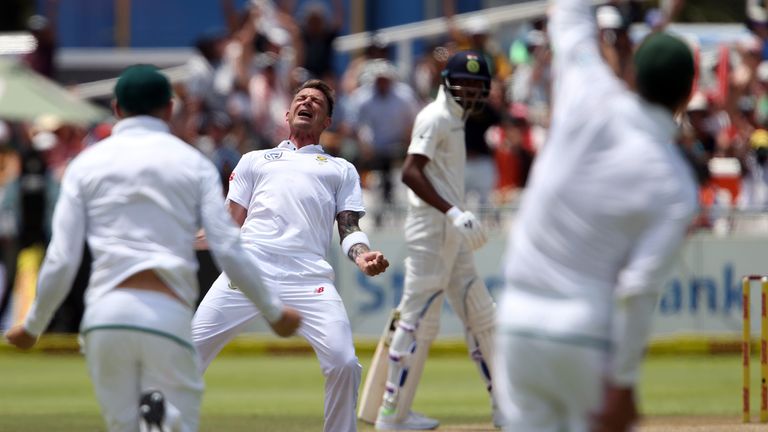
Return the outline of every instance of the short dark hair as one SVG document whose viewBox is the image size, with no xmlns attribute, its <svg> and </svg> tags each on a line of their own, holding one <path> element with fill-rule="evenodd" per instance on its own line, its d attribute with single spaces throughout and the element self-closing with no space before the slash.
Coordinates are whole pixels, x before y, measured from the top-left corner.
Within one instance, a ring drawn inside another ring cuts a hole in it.
<svg viewBox="0 0 768 432">
<path fill-rule="evenodd" d="M 649 102 L 660 104 L 672 110 L 677 109 L 683 103 L 687 101 L 691 93 L 695 70 L 694 60 L 690 49 L 686 43 L 676 37 L 660 32 L 652 34 L 645 38 L 635 53 L 634 60 L 636 71 L 636 81 L 638 93 Z"/>
<path fill-rule="evenodd" d="M 334 103 L 334 92 L 332 88 L 327 84 L 323 81 L 318 79 L 310 79 L 305 82 L 296 90 L 295 94 L 297 94 L 304 89 L 310 88 L 319 90 L 323 93 L 327 101 L 328 105 L 328 117 L 332 117 L 333 113 Z"/>
</svg>

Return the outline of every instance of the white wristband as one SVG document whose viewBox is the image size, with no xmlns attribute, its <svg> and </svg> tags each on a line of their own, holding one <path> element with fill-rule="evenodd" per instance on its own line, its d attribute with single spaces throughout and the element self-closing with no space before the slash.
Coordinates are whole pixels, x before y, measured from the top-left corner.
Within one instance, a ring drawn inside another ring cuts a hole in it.
<svg viewBox="0 0 768 432">
<path fill-rule="evenodd" d="M 454 220 L 463 214 L 462 210 L 455 206 L 452 206 L 446 213 L 447 216 L 452 220 Z"/>
<path fill-rule="evenodd" d="M 341 247 L 344 255 L 349 256 L 349 249 L 356 244 L 363 244 L 370 248 L 369 240 L 367 236 L 364 232 L 360 231 L 355 231 L 346 236 L 341 243 Z"/>
</svg>

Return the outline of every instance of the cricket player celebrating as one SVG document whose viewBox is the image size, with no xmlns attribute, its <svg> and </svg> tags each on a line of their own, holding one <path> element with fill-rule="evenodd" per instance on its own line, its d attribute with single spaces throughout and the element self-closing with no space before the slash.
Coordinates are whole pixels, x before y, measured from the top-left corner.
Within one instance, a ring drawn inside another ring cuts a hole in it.
<svg viewBox="0 0 768 432">
<path fill-rule="evenodd" d="M 634 394 L 638 371 L 651 326 L 651 319 L 664 278 L 674 261 L 697 206 L 697 188 L 694 177 L 675 141 L 677 128 L 672 115 L 687 105 L 694 76 L 693 56 L 684 42 L 664 33 L 654 33 L 645 39 L 634 54 L 635 93 L 613 73 L 599 53 L 595 21 L 588 0 L 555 0 L 549 27 L 554 54 L 555 88 L 554 110 L 549 140 L 538 157 L 511 236 L 505 261 L 506 288 L 497 317 L 498 340 L 494 387 L 505 418 L 504 430 L 519 432 L 572 431 L 621 432 L 631 430 L 638 417 Z"/>
<path fill-rule="evenodd" d="M 408 196 L 409 203 L 405 229 L 408 253 L 403 297 L 397 309 L 399 316 L 389 350 L 389 361 L 385 389 L 378 389 L 383 397 L 375 422 L 376 430 L 419 430 L 436 428 L 440 422 L 410 411 L 429 347 L 438 334 L 440 312 L 445 295 L 464 324 L 471 357 L 476 361 L 490 391 L 490 363 L 493 346 L 492 332 L 494 304 L 486 287 L 475 269 L 472 251 L 483 246 L 487 238 L 477 218 L 470 212 L 461 209 L 464 199 L 465 138 L 464 121 L 471 111 L 481 109 L 488 96 L 491 79 L 488 66 L 482 54 L 472 51 L 462 51 L 451 57 L 442 73 L 443 81 L 436 100 L 424 108 L 416 118 L 402 176 L 404 182 L 410 189 Z"/>
<path fill-rule="evenodd" d="M 64 176 L 53 219 L 53 234 L 39 275 L 37 297 L 23 324 L 13 328 L 5 334 L 10 343 L 22 348 L 32 347 L 71 288 L 80 262 L 84 240 L 88 241 L 94 260 L 81 329 L 88 368 L 109 432 L 163 431 L 188 432 L 197 431 L 203 383 L 191 335 L 191 320 L 199 292 L 196 280 L 197 265 L 193 245 L 200 223 L 206 230 L 212 253 L 255 308 L 259 309 L 278 335 L 289 336 L 299 327 L 299 316 L 294 309 L 283 307 L 277 296 L 263 286 L 256 262 L 243 251 L 236 226 L 225 211 L 217 169 L 199 152 L 170 134 L 167 124 L 172 112 L 171 87 L 168 79 L 152 66 L 140 65 L 127 68 L 116 82 L 114 111 L 120 121 L 114 126 L 113 135 L 83 152 L 71 162 Z"/>
<path fill-rule="evenodd" d="M 322 131 L 330 125 L 334 102 L 331 89 L 321 80 L 309 80 L 299 88 L 286 115 L 291 136 L 273 149 L 256 151 L 245 154 L 231 175 L 227 201 L 231 215 L 242 227 L 242 238 L 249 254 L 258 261 L 266 284 L 278 292 L 283 301 L 302 312 L 303 321 L 298 333 L 310 343 L 315 351 L 326 379 L 324 432 L 348 432 L 356 430 L 355 408 L 362 369 L 355 354 L 350 324 L 342 301 L 333 283 L 334 271 L 326 259 L 335 219 L 338 226 L 342 250 L 366 275 L 373 276 L 385 271 L 389 264 L 380 251 L 370 251 L 368 237 L 359 229 L 358 222 L 364 211 L 359 177 L 353 165 L 346 161 L 326 154 L 318 143 Z M 260 312 L 243 295 L 238 284 L 230 279 L 226 271 L 214 283 L 199 307 L 193 321 L 193 338 L 205 368 L 227 342 L 244 329 Z"/>
</svg>

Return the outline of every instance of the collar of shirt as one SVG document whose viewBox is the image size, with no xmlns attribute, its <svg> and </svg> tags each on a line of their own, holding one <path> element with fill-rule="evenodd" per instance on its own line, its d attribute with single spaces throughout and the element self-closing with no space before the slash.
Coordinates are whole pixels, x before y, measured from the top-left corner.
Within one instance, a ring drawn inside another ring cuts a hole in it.
<svg viewBox="0 0 768 432">
<path fill-rule="evenodd" d="M 168 125 L 162 120 L 156 117 L 141 115 L 143 116 L 134 116 L 123 119 L 117 122 L 113 128 L 113 135 L 118 135 L 133 130 L 146 130 L 169 133 L 170 131 Z"/>
<path fill-rule="evenodd" d="M 450 113 L 455 116 L 461 118 L 463 114 L 464 109 L 450 96 L 450 91 L 441 83 L 436 99 L 436 101 L 443 104 L 447 106 Z"/>
<path fill-rule="evenodd" d="M 278 144 L 277 148 L 285 149 L 295 151 L 307 153 L 325 153 L 321 145 L 317 144 L 308 145 L 301 148 L 297 148 L 294 143 L 289 140 L 285 140 Z"/>
</svg>

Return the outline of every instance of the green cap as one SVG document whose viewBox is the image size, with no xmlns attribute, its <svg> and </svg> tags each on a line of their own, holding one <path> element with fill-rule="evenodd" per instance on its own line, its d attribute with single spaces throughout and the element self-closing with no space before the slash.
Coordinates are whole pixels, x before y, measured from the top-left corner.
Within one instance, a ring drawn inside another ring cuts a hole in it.
<svg viewBox="0 0 768 432">
<path fill-rule="evenodd" d="M 147 114 L 167 104 L 171 100 L 172 94 L 171 86 L 168 78 L 159 71 L 156 66 L 141 64 L 131 66 L 124 70 L 119 77 L 114 90 L 118 106 L 129 113 L 136 115 Z"/>
<path fill-rule="evenodd" d="M 661 32 L 648 35 L 634 54 L 634 59 L 637 89 L 641 96 L 652 102 L 661 104 L 671 109 L 675 108 L 681 103 L 687 100 L 691 92 L 695 71 L 693 55 L 687 44 L 679 39 L 666 33 Z"/>
</svg>

